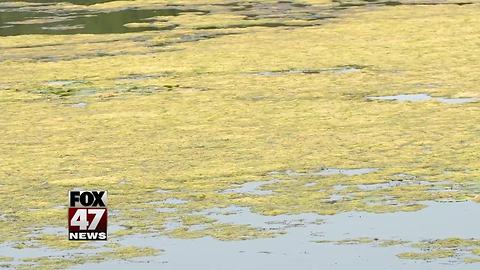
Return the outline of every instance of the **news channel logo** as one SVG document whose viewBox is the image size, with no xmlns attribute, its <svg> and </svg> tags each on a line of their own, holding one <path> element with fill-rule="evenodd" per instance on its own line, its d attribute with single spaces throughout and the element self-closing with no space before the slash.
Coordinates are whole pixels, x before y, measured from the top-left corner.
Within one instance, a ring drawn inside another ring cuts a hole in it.
<svg viewBox="0 0 480 270">
<path fill-rule="evenodd" d="M 69 192 L 68 224 L 68 240 L 107 241 L 107 225 L 108 221 L 107 200 L 107 191 L 80 191 L 74 190 Z"/>
</svg>

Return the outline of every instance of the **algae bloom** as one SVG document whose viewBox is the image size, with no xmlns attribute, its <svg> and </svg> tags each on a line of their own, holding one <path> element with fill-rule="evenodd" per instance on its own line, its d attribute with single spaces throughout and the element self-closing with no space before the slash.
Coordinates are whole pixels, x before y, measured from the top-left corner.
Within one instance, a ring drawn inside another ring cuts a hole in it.
<svg viewBox="0 0 480 270">
<path fill-rule="evenodd" d="M 192 269 L 184 257 L 192 256 L 196 268 L 251 269 L 259 266 L 307 269 L 318 265 L 330 269 L 387 269 L 475 269 L 480 260 L 479 235 L 457 225 L 463 223 L 475 225 L 480 191 L 479 128 L 480 1 L 453 0 L 400 1 L 324 0 L 258 1 L 181 0 L 79 1 L 1 1 L 0 7 L 0 269 L 105 269 L 110 267 Z M 105 243 L 67 241 L 66 233 L 67 190 L 109 190 L 109 240 Z M 411 235 L 408 224 L 424 224 L 421 235 Z M 440 224 L 426 222 L 425 215 L 444 222 L 450 230 Z M 194 247 L 197 253 L 188 253 L 187 247 Z M 365 230 L 373 223 L 376 231 Z"/>
</svg>

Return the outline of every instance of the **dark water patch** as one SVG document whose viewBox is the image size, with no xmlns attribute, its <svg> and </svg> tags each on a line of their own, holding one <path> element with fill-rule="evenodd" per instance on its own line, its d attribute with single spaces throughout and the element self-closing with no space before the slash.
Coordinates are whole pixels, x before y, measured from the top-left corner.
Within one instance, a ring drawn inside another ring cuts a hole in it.
<svg viewBox="0 0 480 270">
<path fill-rule="evenodd" d="M 38 19 L 42 19 L 46 20 L 50 19 L 56 15 L 48 12 L 44 12 L 38 11 L 40 12 L 30 11 L 20 11 L 12 9 L 13 10 L 4 10 L 0 12 L 0 26 L 3 28 L 10 28 L 14 26 L 14 24 L 21 24 L 27 20 Z M 65 20 L 69 16 L 57 16 L 57 20 Z"/>
<path fill-rule="evenodd" d="M 47 12 L 38 12 L 11 10 L 0 13 L 0 27 L 5 27 L 0 29 L 0 36 L 28 35 L 29 34 L 100 34 L 121 33 L 138 32 L 150 30 L 160 30 L 156 27 L 139 27 L 131 28 L 124 26 L 125 24 L 145 21 L 146 19 L 158 16 L 176 16 L 183 12 L 190 12 L 177 9 L 160 9 L 156 10 L 134 9 L 127 9 L 123 10 L 113 11 L 107 13 L 103 12 L 95 13 L 77 13 L 79 12 L 69 13 L 65 12 L 56 14 Z M 166 31 L 172 27 L 167 27 Z"/>
<path fill-rule="evenodd" d="M 69 3 L 79 5 L 92 5 L 102 3 L 118 1 L 119 0 L 18 0 L 15 2 L 19 2 L 38 3 L 60 3 L 64 2 L 65 3 Z"/>
</svg>

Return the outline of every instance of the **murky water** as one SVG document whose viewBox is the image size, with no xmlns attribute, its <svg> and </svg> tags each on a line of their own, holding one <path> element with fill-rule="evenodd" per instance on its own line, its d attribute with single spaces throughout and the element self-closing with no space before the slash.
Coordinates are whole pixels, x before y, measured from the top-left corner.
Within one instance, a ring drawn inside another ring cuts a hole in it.
<svg viewBox="0 0 480 270">
<path fill-rule="evenodd" d="M 40 3 L 54 3 L 63 2 L 70 3 L 78 5 L 91 5 L 101 3 L 103 3 L 117 1 L 119 0 L 62 0 L 18 0 L 18 2 Z"/>
<path fill-rule="evenodd" d="M 87 7 L 91 5 L 108 2 L 113 2 L 108 0 L 67 0 L 63 1 L 45 0 L 37 0 L 27 1 L 22 1 L 43 8 L 19 8 L 15 5 L 8 5 L 17 1 L 6 1 L 0 4 L 0 36 L 9 36 L 35 34 L 52 34 L 57 35 L 80 34 L 104 34 L 137 32 L 153 30 L 170 30 L 176 28 L 175 24 L 156 27 L 147 26 L 137 27 L 126 27 L 125 24 L 147 22 L 152 18 L 160 16 L 176 16 L 186 12 L 198 12 L 208 14 L 209 10 L 181 9 L 171 8 L 149 9 L 130 8 L 126 9 L 101 11 L 93 9 L 63 9 L 52 5 L 63 2 Z M 311 25 L 319 25 L 322 21 L 338 17 L 337 13 L 349 7 L 361 5 L 385 5 L 389 2 L 373 1 L 358 1 L 354 4 L 350 5 L 339 4 L 333 8 L 317 7 L 305 4 L 283 1 L 274 4 L 270 3 L 265 3 L 261 2 L 235 3 L 228 3 L 224 6 L 231 6 L 229 12 L 246 17 L 243 21 L 231 24 L 226 28 L 243 28 L 259 26 L 264 27 L 299 27 L 303 25 L 295 25 L 282 21 L 291 19 L 304 20 Z M 257 75 L 270 76 L 285 74 L 312 74 L 329 72 L 342 74 L 356 72 L 363 68 L 362 66 L 349 65 L 315 70 L 265 71 Z M 197 29 L 223 29 L 225 25 L 206 25 L 197 27 Z M 280 21 L 260 21 L 263 19 L 274 19 Z"/>
<path fill-rule="evenodd" d="M 149 30 L 157 30 L 160 28 L 150 27 L 126 27 L 125 24 L 135 22 L 144 22 L 146 19 L 157 16 L 178 16 L 182 11 L 175 9 L 161 9 L 157 10 L 135 9 L 126 9 L 115 11 L 105 12 L 59 12 L 44 12 L 22 11 L 11 9 L 6 9 L 0 12 L 0 36 L 24 35 L 33 34 L 101 34 L 118 33 L 137 32 Z"/>
</svg>

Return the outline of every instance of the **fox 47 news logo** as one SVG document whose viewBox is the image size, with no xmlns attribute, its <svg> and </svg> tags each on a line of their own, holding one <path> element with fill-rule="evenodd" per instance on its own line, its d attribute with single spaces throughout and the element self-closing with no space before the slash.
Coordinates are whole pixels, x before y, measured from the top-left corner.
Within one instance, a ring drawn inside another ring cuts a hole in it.
<svg viewBox="0 0 480 270">
<path fill-rule="evenodd" d="M 107 208 L 107 191 L 69 191 L 68 227 L 69 229 L 69 240 L 107 240 L 107 221 L 108 217 Z"/>
</svg>

